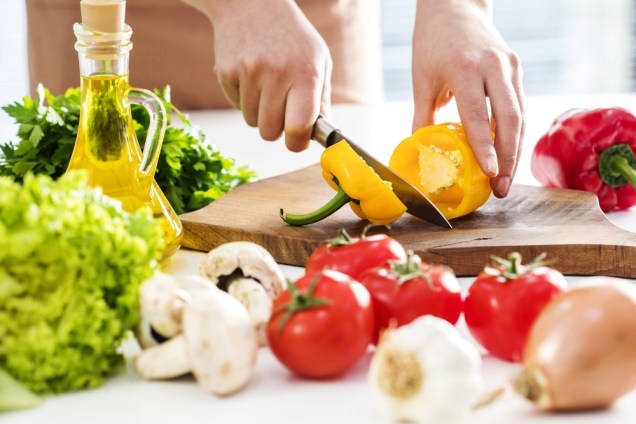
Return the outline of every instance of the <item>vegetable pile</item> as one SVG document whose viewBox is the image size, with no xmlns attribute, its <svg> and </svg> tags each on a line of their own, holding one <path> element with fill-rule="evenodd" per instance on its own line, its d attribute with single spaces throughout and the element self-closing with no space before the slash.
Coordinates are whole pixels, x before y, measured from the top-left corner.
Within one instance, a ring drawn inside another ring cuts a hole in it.
<svg viewBox="0 0 636 424">
<path fill-rule="evenodd" d="M 157 182 L 175 211 L 179 214 L 201 208 L 236 186 L 254 180 L 256 174 L 248 168 L 236 166 L 233 160 L 224 156 L 207 142 L 202 132 L 190 123 L 186 117 L 170 103 L 170 92 L 168 86 L 163 92 L 155 90 L 156 94 L 162 99 L 168 115 L 168 123 L 155 176 Z M 78 129 L 80 108 L 80 88 L 70 88 L 63 95 L 55 96 L 40 85 L 35 99 L 25 96 L 23 100 L 3 107 L 4 111 L 19 124 L 19 141 L 0 144 L 0 175 L 11 176 L 20 182 L 27 173 L 43 174 L 57 178 L 65 172 L 70 159 Z M 149 114 L 142 105 L 131 105 L 136 134 L 143 148 L 149 123 Z M 171 124 L 171 113 L 178 115 L 179 124 Z"/>
<path fill-rule="evenodd" d="M 592 286 L 568 290 L 563 275 L 544 261 L 544 254 L 525 265 L 517 252 L 510 253 L 507 259 L 494 258 L 475 279 L 464 297 L 451 268 L 425 263 L 387 234 L 366 235 L 367 228 L 359 238 L 349 236 L 344 230 L 314 250 L 307 261 L 304 275 L 294 282 L 287 281 L 270 253 L 260 245 L 245 241 L 225 243 L 212 249 L 201 262 L 199 275 L 168 275 L 157 273 L 145 280 L 140 289 L 141 318 L 135 333 L 142 349 L 131 360 L 140 377 L 150 380 L 165 380 L 191 373 L 202 388 L 217 397 L 229 396 L 249 386 L 260 347 L 268 347 L 284 368 L 304 379 L 337 379 L 370 358 L 367 374 L 378 412 L 392 421 L 463 423 L 474 410 L 496 400 L 503 388 L 484 393 L 480 351 L 455 326 L 462 314 L 472 335 L 491 355 L 507 361 L 522 362 L 522 370 L 512 388 L 542 409 L 570 410 L 604 408 L 636 387 L 636 314 L 636 290 L 632 283 L 599 277 Z M 24 406 L 38 402 L 26 396 L 21 401 Z"/>
<path fill-rule="evenodd" d="M 54 181 L 49 177 L 26 175 L 22 185 L 7 177 L 0 177 L 0 367 L 28 388 L 37 393 L 61 392 L 98 386 L 123 360 L 117 352 L 118 345 L 137 322 L 139 314 L 139 286 L 156 268 L 161 245 L 161 229 L 147 210 L 129 213 L 122 210 L 120 204 L 105 196 L 97 189 L 88 188 L 82 173 L 69 173 Z"/>
</svg>

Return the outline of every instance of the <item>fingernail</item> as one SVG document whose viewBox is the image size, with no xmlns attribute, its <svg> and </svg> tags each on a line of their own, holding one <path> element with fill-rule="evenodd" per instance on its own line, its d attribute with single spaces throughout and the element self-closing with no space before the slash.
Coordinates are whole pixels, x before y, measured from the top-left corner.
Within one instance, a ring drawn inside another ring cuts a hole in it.
<svg viewBox="0 0 636 424">
<path fill-rule="evenodd" d="M 499 172 L 498 168 L 498 164 L 496 160 L 496 159 L 491 157 L 487 162 L 486 164 L 486 168 L 485 172 L 488 176 L 493 177 L 497 176 L 498 172 Z"/>
<path fill-rule="evenodd" d="M 496 182 L 496 186 L 495 195 L 500 198 L 507 196 L 510 186 L 510 177 L 506 176 L 503 177 L 502 177 Z"/>
</svg>

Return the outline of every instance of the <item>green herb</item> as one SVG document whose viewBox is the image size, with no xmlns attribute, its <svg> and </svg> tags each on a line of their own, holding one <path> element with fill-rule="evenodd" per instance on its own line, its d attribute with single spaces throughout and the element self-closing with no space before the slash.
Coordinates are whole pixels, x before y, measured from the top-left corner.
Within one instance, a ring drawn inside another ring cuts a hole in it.
<svg viewBox="0 0 636 424">
<path fill-rule="evenodd" d="M 38 393 L 62 392 L 98 386 L 124 360 L 117 351 L 118 345 L 137 324 L 139 316 L 139 287 L 156 269 L 162 246 L 160 226 L 147 209 L 126 213 L 120 203 L 102 194 L 100 190 L 86 187 L 86 173 L 75 171 L 64 175 L 56 181 L 46 176 L 26 175 L 22 185 L 9 177 L 0 177 L 0 367 L 31 391 Z"/>
<path fill-rule="evenodd" d="M 208 204 L 236 186 L 254 180 L 257 176 L 249 168 L 236 166 L 234 160 L 224 156 L 206 141 L 204 134 L 170 103 L 170 92 L 168 86 L 163 92 L 154 90 L 165 104 L 169 122 L 162 148 L 155 179 L 178 214 L 198 209 Z M 19 181 L 29 172 L 48 175 L 56 179 L 65 172 L 69 163 L 78 129 L 80 108 L 80 88 L 69 88 L 63 95 L 55 96 L 40 84 L 36 98 L 24 97 L 22 101 L 1 108 L 18 123 L 18 141 L 0 144 L 0 175 L 12 176 Z M 143 106 L 131 105 L 136 134 L 143 148 L 149 122 L 148 114 Z M 174 126 L 171 121 L 172 114 L 178 115 L 179 123 Z"/>
</svg>

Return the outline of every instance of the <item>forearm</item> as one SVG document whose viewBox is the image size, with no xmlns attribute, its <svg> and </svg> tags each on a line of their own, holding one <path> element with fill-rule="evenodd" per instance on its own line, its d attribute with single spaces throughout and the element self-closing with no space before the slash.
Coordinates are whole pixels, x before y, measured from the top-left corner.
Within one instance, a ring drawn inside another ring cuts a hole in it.
<svg viewBox="0 0 636 424">
<path fill-rule="evenodd" d="M 221 19 L 230 14 L 239 13 L 246 8 L 256 8 L 267 9 L 270 2 L 273 1 L 280 3 L 281 1 L 295 5 L 295 2 L 288 0 L 181 0 L 184 2 L 194 7 L 199 10 L 207 16 L 213 24 L 218 20 Z"/>
<path fill-rule="evenodd" d="M 435 10 L 449 8 L 454 8 L 458 10 L 470 6 L 478 8 L 492 16 L 492 4 L 491 0 L 417 0 L 417 8 L 418 12 L 429 10 Z"/>
</svg>

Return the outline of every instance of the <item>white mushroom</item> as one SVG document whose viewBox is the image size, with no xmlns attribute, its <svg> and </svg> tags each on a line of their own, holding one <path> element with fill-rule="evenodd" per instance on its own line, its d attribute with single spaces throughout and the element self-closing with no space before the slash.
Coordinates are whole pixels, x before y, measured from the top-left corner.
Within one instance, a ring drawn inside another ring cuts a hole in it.
<svg viewBox="0 0 636 424">
<path fill-rule="evenodd" d="M 192 372 L 199 383 L 207 390 L 217 395 L 227 395 L 239 390 L 247 383 L 256 357 L 257 341 L 255 330 L 247 310 L 233 297 L 209 284 L 209 281 L 199 276 L 188 276 L 172 277 L 164 275 L 148 279 L 142 286 L 141 293 L 142 313 L 150 314 L 144 317 L 147 327 L 157 328 L 157 324 L 166 332 L 173 335 L 168 340 L 144 350 L 134 359 L 135 368 L 141 377 L 147 379 L 169 379 Z M 178 329 L 179 333 L 173 334 Z"/>
<path fill-rule="evenodd" d="M 187 374 L 191 371 L 191 366 L 186 351 L 186 343 L 184 335 L 179 335 L 158 345 L 145 350 L 135 358 L 134 362 L 135 368 L 140 376 L 145 379 L 150 380 L 166 379 L 175 378 Z"/>
<path fill-rule="evenodd" d="M 199 276 L 191 275 L 175 277 L 158 272 L 143 283 L 140 289 L 141 317 L 136 332 L 136 336 L 141 347 L 145 349 L 156 345 L 176 335 L 181 333 L 181 320 L 183 305 L 187 302 L 191 295 L 198 291 L 209 287 L 209 282 Z"/>
<path fill-rule="evenodd" d="M 240 301 L 249 312 L 257 332 L 260 346 L 266 345 L 266 326 L 271 314 L 272 305 L 275 298 L 284 288 L 285 278 L 280 268 L 269 252 L 260 245 L 250 242 L 241 241 L 222 244 L 208 253 L 201 265 L 201 274 L 207 277 L 220 288 L 225 290 Z"/>
<path fill-rule="evenodd" d="M 140 289 L 141 312 L 144 322 L 144 326 L 150 325 L 154 331 L 164 338 L 170 338 L 181 333 L 181 315 L 183 304 L 185 301 L 182 297 L 177 295 L 179 286 L 175 278 L 159 272 L 144 282 Z M 142 331 L 146 331 L 145 327 Z"/>
<path fill-rule="evenodd" d="M 228 294 L 218 289 L 211 289 L 192 299 L 184 310 L 183 322 L 187 351 L 193 373 L 200 384 L 211 393 L 222 396 L 231 394 L 241 389 L 248 382 L 255 360 L 258 347 L 255 330 L 245 309 L 238 301 Z"/>
</svg>

